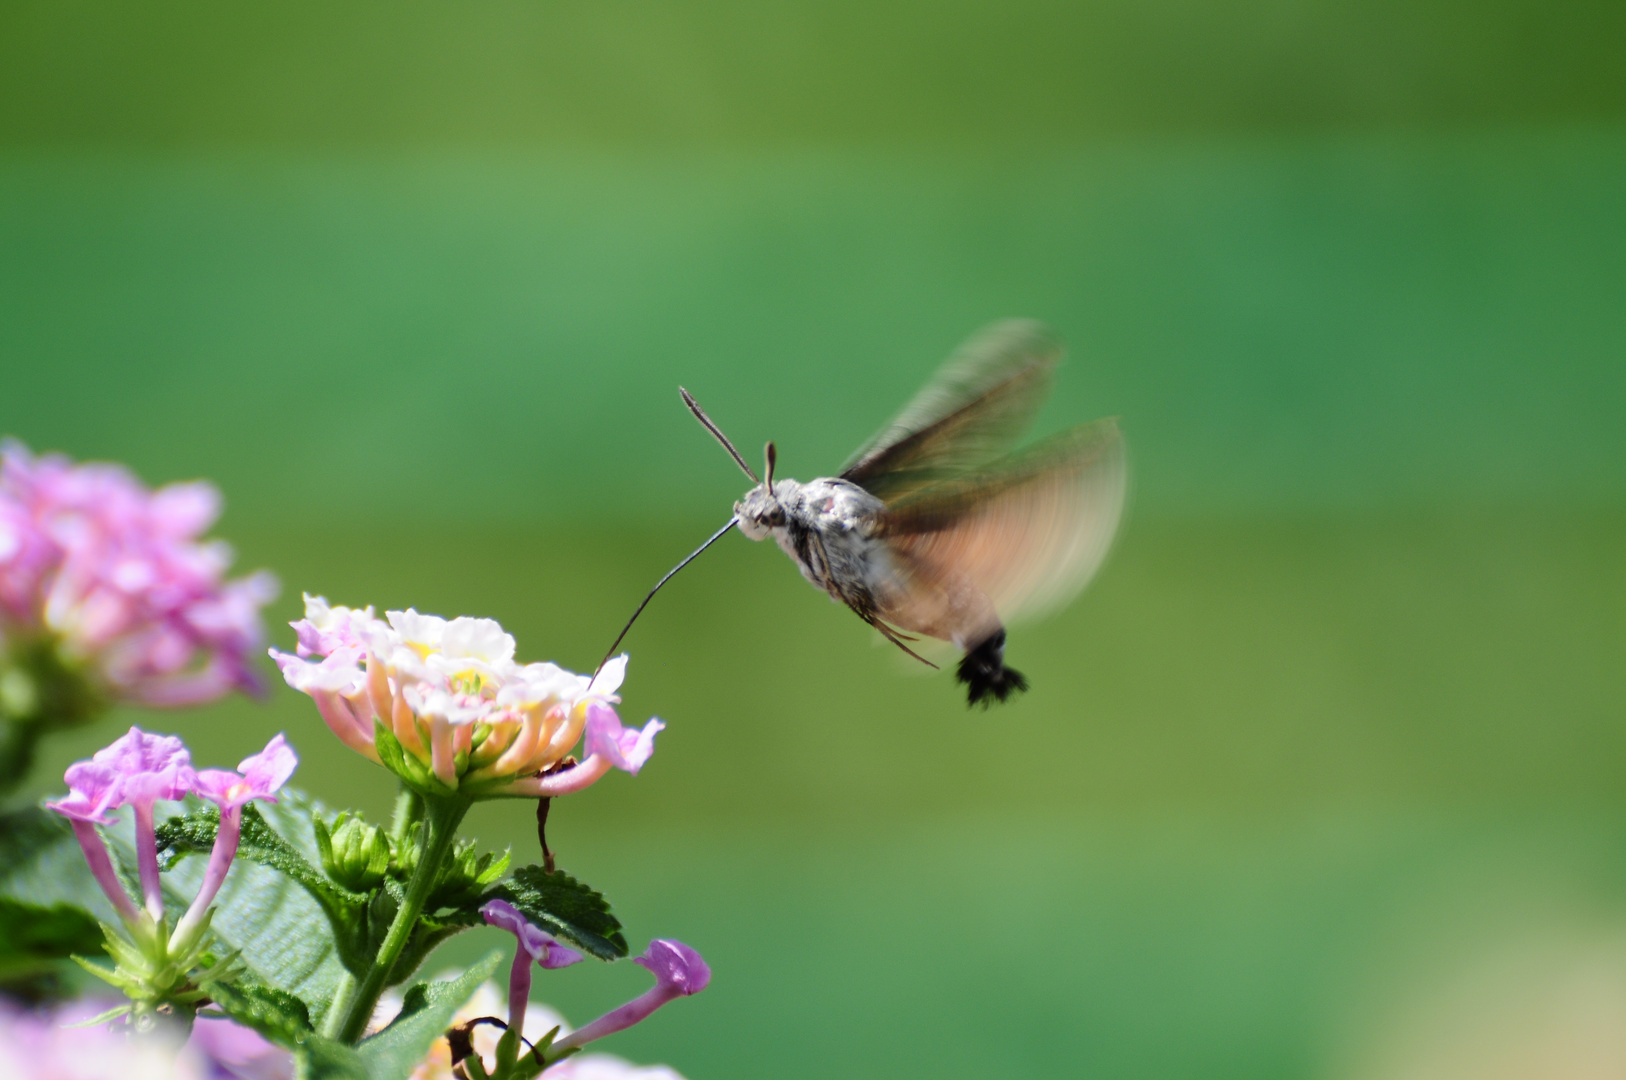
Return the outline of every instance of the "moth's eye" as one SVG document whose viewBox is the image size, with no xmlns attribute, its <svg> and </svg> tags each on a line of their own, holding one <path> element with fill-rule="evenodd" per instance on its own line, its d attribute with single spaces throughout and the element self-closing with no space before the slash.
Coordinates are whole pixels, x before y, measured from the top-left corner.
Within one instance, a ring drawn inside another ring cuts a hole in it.
<svg viewBox="0 0 1626 1080">
<path fill-rule="evenodd" d="M 759 521 L 764 524 L 773 527 L 785 525 L 786 518 L 782 507 L 775 504 L 772 508 L 759 517 Z"/>
</svg>

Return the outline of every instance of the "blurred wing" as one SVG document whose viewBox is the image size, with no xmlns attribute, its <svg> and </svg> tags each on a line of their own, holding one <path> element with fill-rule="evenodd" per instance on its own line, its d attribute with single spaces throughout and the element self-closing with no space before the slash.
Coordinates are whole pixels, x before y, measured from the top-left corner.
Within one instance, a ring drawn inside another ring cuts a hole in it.
<svg viewBox="0 0 1626 1080">
<path fill-rule="evenodd" d="M 1114 420 L 1103 420 L 1066 431 L 981 471 L 928 487 L 886 508 L 883 533 L 894 555 L 898 580 L 880 615 L 899 627 L 970 647 L 1008 621 L 1061 606 L 1075 596 L 1104 560 L 1121 516 L 1126 488 L 1124 443 Z"/>
<path fill-rule="evenodd" d="M 983 467 L 1008 451 L 1029 425 L 1049 390 L 1062 349 L 1041 324 L 1023 319 L 995 323 L 966 342 L 892 422 L 854 454 L 840 474 L 888 503 L 956 474 Z"/>
</svg>

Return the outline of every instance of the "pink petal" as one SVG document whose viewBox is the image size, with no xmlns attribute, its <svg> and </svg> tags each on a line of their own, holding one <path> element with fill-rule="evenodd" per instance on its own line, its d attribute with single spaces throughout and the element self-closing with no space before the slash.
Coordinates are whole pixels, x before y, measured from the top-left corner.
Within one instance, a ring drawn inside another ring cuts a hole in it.
<svg viewBox="0 0 1626 1080">
<path fill-rule="evenodd" d="M 710 968 L 697 951 L 682 942 L 670 939 L 654 939 L 643 955 L 633 961 L 655 975 L 659 984 L 685 995 L 691 995 L 705 989 L 711 978 Z"/>
<path fill-rule="evenodd" d="M 588 755 L 602 754 L 616 767 L 635 775 L 653 754 L 655 735 L 666 727 L 663 721 L 653 717 L 640 731 L 624 728 L 614 710 L 601 702 L 593 702 L 588 705 L 588 716 L 583 748 Z"/>
<path fill-rule="evenodd" d="M 152 735 L 132 726 L 127 734 L 93 755 L 93 763 L 110 767 L 119 778 L 118 805 L 138 805 L 161 799 L 172 800 L 183 798 L 191 789 L 195 777 L 186 748 L 178 737 Z"/>
<path fill-rule="evenodd" d="M 112 766 L 92 761 L 81 761 L 70 766 L 64 776 L 70 790 L 66 798 L 45 803 L 47 807 L 72 819 L 107 825 L 115 823 L 107 815 L 109 810 L 118 805 L 119 775 Z"/>
<path fill-rule="evenodd" d="M 219 516 L 222 501 L 218 490 L 211 483 L 199 482 L 169 484 L 153 493 L 148 509 L 153 524 L 166 535 L 179 539 L 187 539 L 203 533 Z"/>
<path fill-rule="evenodd" d="M 584 960 L 583 954 L 558 942 L 552 935 L 530 923 L 518 909 L 508 902 L 499 899 L 490 901 L 480 909 L 482 916 L 488 924 L 515 934 L 521 948 L 542 968 L 551 970 L 569 966 Z"/>
<path fill-rule="evenodd" d="M 264 750 L 241 761 L 238 767 L 248 782 L 265 795 L 273 794 L 287 781 L 297 766 L 299 760 L 282 733 L 278 733 L 268 743 Z"/>
</svg>

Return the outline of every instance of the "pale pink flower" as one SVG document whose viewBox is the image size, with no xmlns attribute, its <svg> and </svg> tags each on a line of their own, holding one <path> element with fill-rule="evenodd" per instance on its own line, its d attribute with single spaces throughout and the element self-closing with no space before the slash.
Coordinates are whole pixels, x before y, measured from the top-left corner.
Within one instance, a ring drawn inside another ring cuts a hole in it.
<svg viewBox="0 0 1626 1080">
<path fill-rule="evenodd" d="M 66 666 L 81 673 L 105 697 L 153 706 L 184 706 L 213 700 L 234 689 L 257 690 L 261 684 L 252 661 L 264 636 L 259 611 L 278 592 L 274 577 L 264 572 L 226 581 L 231 552 L 224 543 L 199 539 L 220 512 L 217 490 L 205 483 L 173 484 L 153 492 L 121 466 L 97 463 L 77 464 L 60 455 L 35 456 L 14 440 L 0 447 L 0 653 L 19 654 L 31 642 L 49 642 Z"/>
<path fill-rule="evenodd" d="M 139 918 L 139 910 L 126 892 L 113 866 L 105 844 L 96 828 L 97 824 L 113 824 L 107 813 L 119 806 L 119 774 L 111 766 L 93 761 L 82 761 L 70 766 L 65 775 L 69 796 L 45 805 L 69 819 L 92 874 L 122 919 L 129 925 Z"/>
<path fill-rule="evenodd" d="M 66 799 L 46 803 L 49 808 L 69 817 L 93 874 L 127 924 L 136 916 L 94 824 L 107 822 L 106 812 L 128 805 L 134 813 L 138 868 L 146 910 L 156 924 L 163 920 L 163 906 L 154 827 L 154 805 L 159 800 L 180 800 L 191 790 L 196 778 L 185 746 L 178 737 L 151 735 L 134 726 L 123 736 L 94 754 L 91 761 L 75 763 L 64 775 L 71 792 Z"/>
<path fill-rule="evenodd" d="M 684 1080 L 681 1075 L 667 1065 L 640 1066 L 613 1055 L 598 1053 L 575 1055 L 548 1069 L 544 1075 L 548 1080 Z"/>
<path fill-rule="evenodd" d="M 550 934 L 533 925 L 510 903 L 500 900 L 491 900 L 481 908 L 482 917 L 488 924 L 513 933 L 517 939 L 516 953 L 511 968 L 509 987 L 509 1026 L 524 1034 L 525 1013 L 532 981 L 531 964 L 535 964 L 546 970 L 564 968 L 585 959 L 580 952 L 561 944 Z"/>
<path fill-rule="evenodd" d="M 458 791 L 478 797 L 510 796 L 547 797 L 581 790 L 615 767 L 635 774 L 652 754 L 654 739 L 665 723 L 654 718 L 636 732 L 623 728 L 613 708 L 626 669 L 625 655 L 611 659 L 593 679 L 547 663 L 519 664 L 515 659 L 515 641 L 493 620 L 464 617 L 448 620 L 410 610 L 388 612 L 382 621 L 371 610 L 330 606 L 325 599 L 306 595 L 306 618 L 293 624 L 298 642 L 295 655 L 270 650 L 288 685 L 312 697 L 326 723 L 347 746 L 383 764 L 375 733 L 380 725 L 400 747 L 404 760 L 390 762 L 414 788 L 435 793 Z M 583 761 L 567 765 L 566 756 L 585 737 Z"/>
<path fill-rule="evenodd" d="M 555 1047 L 562 1049 L 581 1046 L 639 1023 L 665 1004 L 680 997 L 693 995 L 705 989 L 711 978 L 710 969 L 698 952 L 681 942 L 657 938 L 635 962 L 656 976 L 656 985 L 638 997 L 555 1042 Z"/>
<path fill-rule="evenodd" d="M 204 917 L 223 883 L 239 846 L 242 824 L 242 807 L 251 800 L 276 801 L 275 794 L 295 771 L 298 759 L 280 732 L 271 739 L 264 750 L 243 760 L 238 766 L 240 774 L 224 770 L 204 770 L 196 774 L 192 792 L 218 805 L 220 813 L 216 837 L 199 891 L 187 911 L 177 924 L 171 939 L 171 953 L 181 953 L 187 949 L 202 926 Z"/>
<path fill-rule="evenodd" d="M 117 801 L 120 795 L 119 772 L 110 765 L 92 760 L 73 763 L 65 773 L 65 781 L 69 788 L 69 794 L 65 798 L 45 803 L 49 808 L 73 820 L 93 824 L 110 825 L 116 823 L 107 813 L 123 804 Z"/>
<path fill-rule="evenodd" d="M 134 728 L 86 761 L 75 763 L 65 773 L 69 796 L 45 804 L 70 820 L 94 877 L 131 931 L 144 933 L 163 925 L 164 913 L 154 821 L 154 803 L 195 794 L 216 803 L 220 809 L 219 827 L 200 891 L 176 926 L 169 943 L 170 954 L 182 955 L 190 948 L 230 868 L 240 842 L 242 806 L 255 798 L 271 801 L 296 768 L 297 758 L 281 734 L 274 736 L 263 751 L 241 761 L 238 773 L 222 770 L 195 771 L 183 742 L 178 737 L 153 735 Z M 135 906 L 114 870 L 105 843 L 95 826 L 112 823 L 108 812 L 129 805 L 134 813 L 136 855 L 146 912 Z"/>
</svg>

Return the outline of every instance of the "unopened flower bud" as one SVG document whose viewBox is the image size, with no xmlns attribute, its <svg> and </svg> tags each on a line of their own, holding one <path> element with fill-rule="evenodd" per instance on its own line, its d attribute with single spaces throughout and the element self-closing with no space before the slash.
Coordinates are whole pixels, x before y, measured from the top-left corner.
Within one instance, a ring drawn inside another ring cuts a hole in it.
<svg viewBox="0 0 1626 1080">
<path fill-rule="evenodd" d="M 330 834 L 318 819 L 316 833 L 324 869 L 332 880 L 356 892 L 368 892 L 377 887 L 390 866 L 391 848 L 387 836 L 378 828 L 369 825 L 359 817 L 341 814 Z"/>
<path fill-rule="evenodd" d="M 472 839 L 460 843 L 455 847 L 450 861 L 442 871 L 431 896 L 431 902 L 453 907 L 472 902 L 486 891 L 487 887 L 502 877 L 510 864 L 511 859 L 509 851 L 480 853 Z"/>
</svg>

